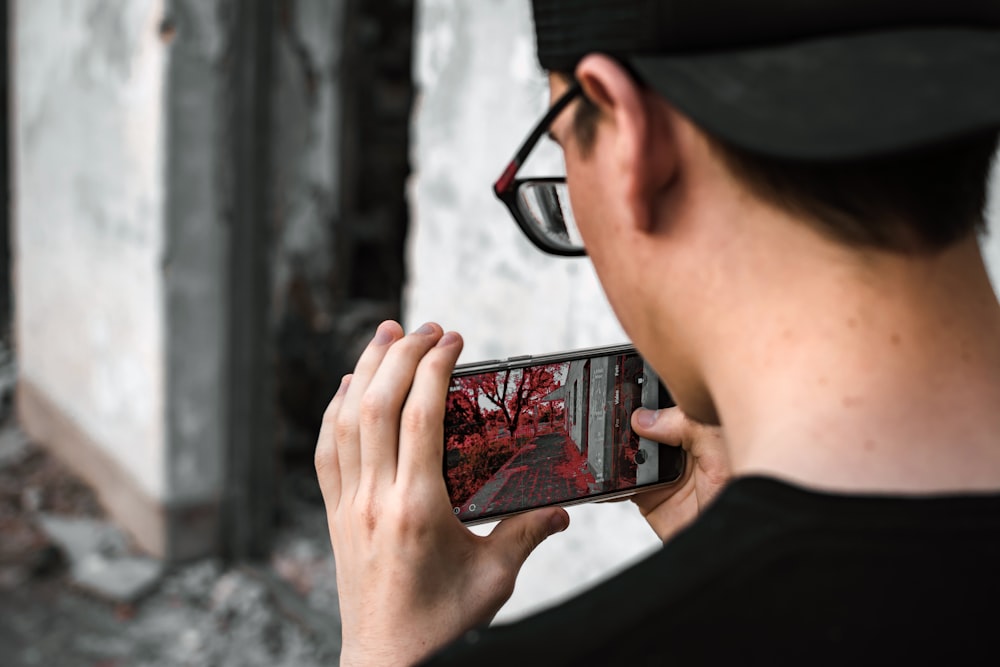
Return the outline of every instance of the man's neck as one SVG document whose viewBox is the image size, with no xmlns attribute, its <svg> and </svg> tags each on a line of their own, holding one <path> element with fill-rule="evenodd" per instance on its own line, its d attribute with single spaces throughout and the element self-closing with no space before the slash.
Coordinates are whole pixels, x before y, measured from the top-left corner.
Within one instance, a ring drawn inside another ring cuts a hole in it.
<svg viewBox="0 0 1000 667">
<path fill-rule="evenodd" d="M 782 289 L 757 291 L 735 323 L 753 333 L 707 354 L 706 376 L 726 433 L 735 474 L 769 474 L 817 488 L 846 491 L 920 493 L 1000 489 L 1000 311 L 973 238 L 931 258 L 916 259 L 875 253 L 858 266 L 816 265 Z"/>
</svg>

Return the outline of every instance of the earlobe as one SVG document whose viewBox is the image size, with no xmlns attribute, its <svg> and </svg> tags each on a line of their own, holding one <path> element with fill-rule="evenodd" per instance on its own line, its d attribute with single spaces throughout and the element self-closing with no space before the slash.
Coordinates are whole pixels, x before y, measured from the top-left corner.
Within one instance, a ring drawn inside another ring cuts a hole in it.
<svg viewBox="0 0 1000 667">
<path fill-rule="evenodd" d="M 676 176 L 676 149 L 667 118 L 657 97 L 640 86 L 626 69 L 607 56 L 595 54 L 582 59 L 575 73 L 587 98 L 599 108 L 604 125 L 603 131 L 610 132 L 612 136 L 602 138 L 609 144 L 604 158 L 612 161 L 604 172 L 608 178 L 614 179 L 622 198 L 621 203 L 638 232 L 651 232 L 655 226 L 653 213 L 656 209 L 656 200 Z"/>
</svg>

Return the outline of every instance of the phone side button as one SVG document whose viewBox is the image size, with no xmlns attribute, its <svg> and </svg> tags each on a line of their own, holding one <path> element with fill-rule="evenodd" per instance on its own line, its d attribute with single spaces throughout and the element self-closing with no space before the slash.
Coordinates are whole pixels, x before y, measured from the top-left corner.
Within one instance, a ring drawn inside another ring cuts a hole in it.
<svg viewBox="0 0 1000 667">
<path fill-rule="evenodd" d="M 515 362 L 532 359 L 532 355 L 519 355 L 517 356 L 513 356 L 506 359 L 507 362 Z"/>
</svg>

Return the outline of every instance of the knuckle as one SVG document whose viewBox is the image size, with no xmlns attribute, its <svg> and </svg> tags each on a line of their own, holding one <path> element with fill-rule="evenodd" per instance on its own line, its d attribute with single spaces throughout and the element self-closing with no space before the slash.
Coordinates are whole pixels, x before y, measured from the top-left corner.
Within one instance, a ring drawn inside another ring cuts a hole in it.
<svg viewBox="0 0 1000 667">
<path fill-rule="evenodd" d="M 434 501 L 427 496 L 418 484 L 410 484 L 402 482 L 397 485 L 395 496 L 389 511 L 395 522 L 405 534 L 416 535 L 424 533 L 429 525 L 433 523 L 436 517 Z"/>
<path fill-rule="evenodd" d="M 452 364 L 444 352 L 446 351 L 435 349 L 431 352 L 438 351 L 443 352 L 439 354 L 429 354 L 422 359 L 421 366 L 435 374 L 451 374 Z"/>
<path fill-rule="evenodd" d="M 373 390 L 370 389 L 363 394 L 359 407 L 359 418 L 362 425 L 369 426 L 374 425 L 380 421 L 382 417 L 382 411 L 385 404 L 383 397 Z"/>
<path fill-rule="evenodd" d="M 406 432 L 415 434 L 424 432 L 434 426 L 435 420 L 434 411 L 427 406 L 419 403 L 413 405 L 408 404 L 402 413 L 401 420 L 402 429 Z"/>
<path fill-rule="evenodd" d="M 407 538 L 412 538 L 425 533 L 426 523 L 422 521 L 420 516 L 408 516 L 397 503 L 392 503 L 383 513 L 383 519 L 388 525 L 392 527 L 396 535 L 409 541 Z"/>
<path fill-rule="evenodd" d="M 334 432 L 337 440 L 347 441 L 353 438 L 357 431 L 357 421 L 351 413 L 341 410 L 334 420 Z"/>
</svg>

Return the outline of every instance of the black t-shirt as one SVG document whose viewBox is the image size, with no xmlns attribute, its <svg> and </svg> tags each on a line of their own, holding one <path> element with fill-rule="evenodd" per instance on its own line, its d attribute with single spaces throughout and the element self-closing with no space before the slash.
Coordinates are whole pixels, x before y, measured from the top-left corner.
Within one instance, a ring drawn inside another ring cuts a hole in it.
<svg viewBox="0 0 1000 667">
<path fill-rule="evenodd" d="M 1000 495 L 864 496 L 817 493 L 764 477 L 748 477 L 732 482 L 698 520 L 654 555 L 568 602 L 515 623 L 473 630 L 431 659 L 427 665 L 517 666 L 546 665 L 928 664 L 995 663 L 1000 653 Z"/>
</svg>

